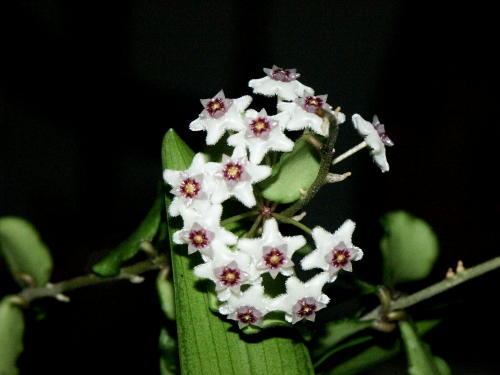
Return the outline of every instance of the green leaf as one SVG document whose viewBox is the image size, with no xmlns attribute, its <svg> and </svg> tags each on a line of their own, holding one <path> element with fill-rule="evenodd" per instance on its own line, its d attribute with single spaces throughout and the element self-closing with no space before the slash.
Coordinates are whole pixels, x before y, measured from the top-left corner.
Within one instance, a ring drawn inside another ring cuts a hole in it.
<svg viewBox="0 0 500 375">
<path fill-rule="evenodd" d="M 166 270 L 162 270 L 158 275 L 156 282 L 157 289 L 160 301 L 161 307 L 167 318 L 171 320 L 175 320 L 175 313 L 174 290 L 173 285 L 171 281 L 167 279 L 167 274 Z"/>
<path fill-rule="evenodd" d="M 318 173 L 320 165 L 320 158 L 317 151 L 306 139 L 307 136 L 303 136 L 295 142 L 294 149 L 289 153 L 284 154 L 279 161 L 273 168 L 273 174 L 260 185 L 263 197 L 274 202 L 281 203 L 290 203 L 299 199 L 301 195 L 300 191 L 308 189 L 314 181 Z"/>
<path fill-rule="evenodd" d="M 452 373 L 450 368 L 446 362 L 442 358 L 434 356 L 434 363 L 436 368 L 437 368 L 439 375 L 452 375 Z"/>
<path fill-rule="evenodd" d="M 406 321 L 401 321 L 399 324 L 401 335 L 405 346 L 409 364 L 408 371 L 409 375 L 434 375 L 439 374 L 434 362 L 434 359 L 430 353 L 420 340 L 419 336 L 411 323 Z"/>
<path fill-rule="evenodd" d="M 169 335 L 168 331 L 164 327 L 160 333 L 159 345 L 160 351 L 160 371 L 161 375 L 174 375 L 178 373 L 178 350 L 177 341 Z"/>
<path fill-rule="evenodd" d="M 7 297 L 9 296 L 3 298 L 0 302 L 0 375 L 14 375 L 18 374 L 18 370 L 16 364 L 17 359 L 23 350 L 24 317 L 22 312 L 19 307 L 15 306 L 13 302 L 14 297 Z"/>
<path fill-rule="evenodd" d="M 382 224 L 385 230 L 385 234 L 380 243 L 384 265 L 384 284 L 391 287 L 399 283 L 419 280 L 428 276 L 431 271 L 439 252 L 438 241 L 436 235 L 428 224 L 421 219 L 415 217 L 404 211 L 397 211 L 386 214 L 382 219 Z"/>
<path fill-rule="evenodd" d="M 371 321 L 363 321 L 348 319 L 344 320 L 326 323 L 325 332 L 321 337 L 317 338 L 317 347 L 314 351 L 314 357 L 317 357 L 323 354 L 347 338 L 371 326 Z"/>
<path fill-rule="evenodd" d="M 193 273 L 193 260 L 186 256 L 187 250 L 185 246 L 176 245 L 172 240 L 172 234 L 183 226 L 179 218 L 167 217 L 169 226 L 175 296 L 176 317 L 180 362 L 182 374 L 264 374 L 272 375 L 279 374 L 300 375 L 313 374 L 313 370 L 307 349 L 303 344 L 284 337 L 273 337 L 259 341 L 255 340 L 247 341 L 241 338 L 234 325 L 208 310 L 209 296 L 204 287 Z M 163 168 L 182 170 L 189 167 L 193 153 L 173 130 L 169 130 L 164 138 L 162 154 Z M 171 198 L 166 197 L 167 208 Z"/>
<path fill-rule="evenodd" d="M 30 277 L 38 286 L 43 286 L 49 281 L 51 274 L 53 265 L 51 255 L 49 250 L 41 240 L 39 235 L 35 228 L 30 223 L 23 219 L 16 217 L 4 217 L 0 219 L 0 251 L 3 255 L 12 274 L 18 283 L 23 286 L 26 284 L 26 276 Z"/>
<path fill-rule="evenodd" d="M 119 244 L 116 248 L 112 250 L 102 259 L 92 267 L 93 272 L 104 277 L 111 277 L 119 274 L 122 263 L 132 258 L 140 251 L 141 243 L 152 241 L 158 230 L 161 218 L 161 214 L 163 207 L 163 195 L 159 194 L 149 212 L 139 226 L 126 240 Z"/>
</svg>

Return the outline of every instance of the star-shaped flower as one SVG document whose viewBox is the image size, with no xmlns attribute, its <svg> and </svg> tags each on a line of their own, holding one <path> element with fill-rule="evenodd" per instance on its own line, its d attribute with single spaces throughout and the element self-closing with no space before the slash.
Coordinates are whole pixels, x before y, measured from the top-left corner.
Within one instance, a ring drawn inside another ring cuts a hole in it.
<svg viewBox="0 0 500 375">
<path fill-rule="evenodd" d="M 299 98 L 292 102 L 282 102 L 278 104 L 278 110 L 286 112 L 290 114 L 290 119 L 286 124 L 286 130 L 301 130 L 305 128 L 309 128 L 314 132 L 323 136 L 328 136 L 328 127 L 324 127 L 323 118 L 321 115 L 321 110 L 331 111 L 331 106 L 326 103 L 327 95 L 321 95 L 317 96 L 308 96 L 304 98 Z M 345 121 L 345 115 L 340 112 L 332 112 L 336 117 L 338 123 L 340 124 Z"/>
<path fill-rule="evenodd" d="M 245 122 L 242 115 L 253 99 L 249 96 L 245 96 L 235 99 L 226 99 L 223 90 L 221 90 L 211 99 L 201 99 L 201 103 L 204 108 L 197 119 L 191 122 L 189 126 L 191 131 L 196 131 L 207 130 L 206 144 L 211 145 L 215 144 L 223 135 L 226 130 L 232 130 L 239 131 L 245 127 Z"/>
<path fill-rule="evenodd" d="M 163 178 L 172 188 L 170 192 L 175 196 L 169 208 L 169 212 L 171 216 L 179 216 L 181 208 L 186 207 L 202 211 L 210 206 L 209 199 L 213 190 L 213 184 L 211 176 L 205 173 L 207 164 L 202 153 L 197 153 L 194 157 L 190 167 L 186 170 L 182 171 L 165 169 L 163 173 Z"/>
<path fill-rule="evenodd" d="M 306 319 L 314 322 L 316 312 L 325 307 L 330 301 L 329 297 L 322 293 L 322 289 L 329 277 L 328 273 L 322 272 L 306 282 L 302 282 L 297 278 L 293 276 L 289 277 L 286 282 L 286 294 L 277 297 L 273 299 L 272 306 L 274 310 L 280 310 L 285 312 L 285 319 L 293 324 L 300 320 Z"/>
<path fill-rule="evenodd" d="M 278 225 L 275 219 L 271 218 L 264 223 L 263 232 L 261 238 L 249 239 L 240 239 L 237 246 L 240 250 L 250 255 L 254 261 L 258 270 L 262 273 L 268 272 L 274 279 L 280 272 L 287 277 L 293 274 L 293 268 L 294 264 L 291 259 L 294 252 L 304 246 L 306 242 L 305 238 L 301 235 L 295 236 L 282 236 L 279 230 Z"/>
<path fill-rule="evenodd" d="M 223 154 L 221 163 L 209 163 L 209 169 L 214 177 L 215 188 L 211 199 L 213 203 L 221 203 L 233 196 L 242 203 L 249 208 L 255 206 L 256 202 L 252 185 L 265 179 L 271 174 L 271 169 L 269 166 L 257 165 L 248 161 L 245 148 L 241 147 L 235 148 L 231 157 Z"/>
<path fill-rule="evenodd" d="M 222 205 L 212 205 L 202 212 L 198 212 L 190 209 L 181 208 L 181 215 L 184 222 L 184 226 L 183 230 L 175 232 L 173 236 L 173 241 L 178 244 L 188 244 L 188 255 L 198 251 L 201 253 L 205 260 L 214 255 L 212 253 L 223 250 L 228 250 L 227 245 L 233 245 L 237 243 L 237 238 L 234 234 L 220 226 L 220 222 L 222 211 Z"/>
<path fill-rule="evenodd" d="M 363 251 L 359 248 L 352 245 L 352 237 L 355 227 L 355 223 L 348 219 L 341 226 L 337 231 L 333 234 L 318 226 L 313 229 L 312 236 L 316 245 L 316 249 L 301 260 L 301 265 L 304 270 L 308 270 L 316 268 L 320 268 L 328 273 L 330 277 L 329 282 L 333 282 L 336 278 L 338 273 L 341 269 L 348 271 L 352 271 L 352 261 L 360 260 L 363 256 Z"/>
<path fill-rule="evenodd" d="M 296 69 L 283 69 L 273 65 L 273 69 L 264 68 L 264 72 L 266 73 L 266 77 L 255 79 L 249 81 L 249 87 L 253 88 L 254 93 L 270 96 L 276 95 L 284 100 L 291 101 L 299 97 L 309 95 L 314 95 L 314 90 L 311 88 L 304 85 L 295 79 L 300 78 L 300 74 L 296 72 Z"/>
<path fill-rule="evenodd" d="M 261 327 L 262 325 L 262 317 L 269 312 L 270 302 L 272 300 L 264 295 L 264 287 L 260 284 L 255 284 L 239 295 L 230 295 L 230 296 L 227 302 L 219 307 L 219 311 L 221 314 L 228 315 L 229 320 L 230 319 L 236 320 L 240 329 L 250 325 Z"/>
<path fill-rule="evenodd" d="M 268 116 L 264 108 L 259 112 L 249 109 L 246 113 L 247 123 L 246 128 L 237 133 L 230 136 L 227 141 L 230 146 L 237 147 L 247 147 L 250 153 L 250 161 L 255 164 L 259 164 L 269 150 L 288 152 L 292 150 L 294 145 L 293 141 L 286 137 L 280 128 L 289 118 L 288 114 L 283 112 L 273 116 Z"/>
<path fill-rule="evenodd" d="M 365 141 L 371 149 L 371 153 L 376 163 L 384 173 L 390 170 L 386 157 L 385 146 L 393 146 L 394 144 L 386 134 L 384 125 L 380 123 L 377 116 L 374 116 L 372 123 L 365 120 L 358 114 L 354 114 L 352 117 L 352 122 L 359 133 L 363 136 Z"/>
<path fill-rule="evenodd" d="M 203 278 L 211 279 L 215 284 L 215 288 L 219 300 L 224 301 L 228 300 L 231 294 L 240 295 L 240 289 L 241 285 L 254 283 L 260 278 L 252 265 L 250 257 L 246 254 L 239 251 L 233 251 L 226 249 L 221 249 L 213 253 L 213 259 L 199 265 L 194 268 L 194 272 L 196 276 Z"/>
</svg>

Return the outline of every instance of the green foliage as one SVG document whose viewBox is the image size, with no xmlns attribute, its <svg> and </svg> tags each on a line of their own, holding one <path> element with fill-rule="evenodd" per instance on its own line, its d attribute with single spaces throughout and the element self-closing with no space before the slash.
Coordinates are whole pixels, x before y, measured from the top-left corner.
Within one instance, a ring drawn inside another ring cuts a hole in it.
<svg viewBox="0 0 500 375">
<path fill-rule="evenodd" d="M 157 289 L 160 301 L 161 307 L 167 318 L 171 320 L 175 320 L 175 313 L 174 290 L 173 285 L 171 281 L 167 279 L 167 274 L 166 270 L 162 270 L 158 275 L 156 282 Z"/>
<path fill-rule="evenodd" d="M 150 210 L 138 228 L 124 241 L 111 251 L 101 260 L 92 267 L 92 270 L 99 275 L 105 277 L 110 277 L 115 276 L 119 273 L 123 262 L 132 258 L 138 253 L 143 242 L 151 241 L 155 236 L 158 230 L 161 218 L 161 214 L 163 207 L 163 195 L 159 194 Z"/>
<path fill-rule="evenodd" d="M 271 176 L 261 184 L 262 192 L 262 196 L 267 199 L 279 203 L 290 203 L 300 199 L 300 190 L 307 190 L 313 183 L 318 173 L 320 165 L 320 160 L 319 155 L 315 148 L 307 140 L 307 135 L 298 139 L 295 143 L 294 149 L 289 153 L 284 154 L 278 163 L 273 167 L 273 171 Z"/>
<path fill-rule="evenodd" d="M 0 219 L 0 253 L 2 253 L 9 269 L 16 281 L 23 287 L 26 283 L 26 277 L 28 277 L 38 285 L 43 286 L 49 281 L 51 274 L 53 265 L 51 255 L 49 250 L 41 240 L 37 231 L 30 223 L 23 219 L 16 217 L 4 217 Z"/>
<path fill-rule="evenodd" d="M 181 221 L 167 216 L 169 227 L 175 295 L 176 318 L 179 342 L 178 340 L 181 369 L 183 374 L 267 374 L 271 375 L 278 374 L 303 375 L 312 374 L 313 370 L 307 349 L 303 344 L 284 337 L 274 337 L 258 342 L 248 342 L 240 338 L 240 334 L 236 332 L 233 325 L 211 312 L 208 307 L 209 297 L 202 285 L 193 273 L 192 260 L 186 256 L 186 248 L 175 244 L 172 240 L 173 233 L 181 228 Z M 164 138 L 162 154 L 163 168 L 182 170 L 189 167 L 193 153 L 173 130 L 169 130 Z M 171 201 L 167 198 L 167 206 Z"/>
<path fill-rule="evenodd" d="M 173 375 L 178 374 L 178 356 L 177 343 L 175 339 L 171 337 L 166 329 L 162 329 L 160 335 L 159 342 L 160 354 L 160 371 L 161 375 Z"/>
<path fill-rule="evenodd" d="M 0 302 L 0 375 L 14 375 L 18 374 L 16 363 L 18 357 L 23 350 L 24 317 L 22 312 L 19 307 L 15 306 L 13 302 L 14 297 L 6 296 Z"/>
<path fill-rule="evenodd" d="M 421 341 L 412 324 L 407 321 L 401 321 L 399 324 L 401 335 L 405 346 L 409 364 L 408 371 L 409 375 L 434 375 L 438 374 L 438 370 L 435 365 L 433 357 L 425 346 Z"/>
<path fill-rule="evenodd" d="M 362 321 L 351 319 L 346 319 L 344 320 L 336 321 L 327 323 L 325 327 L 325 333 L 321 337 L 317 338 L 317 347 L 314 351 L 314 356 L 317 357 L 335 346 L 347 338 L 371 326 L 371 321 Z"/>
<path fill-rule="evenodd" d="M 419 280 L 428 276 L 439 253 L 438 241 L 436 235 L 428 224 L 421 219 L 415 217 L 404 211 L 397 211 L 386 214 L 382 219 L 382 224 L 385 230 L 385 234 L 380 243 L 383 257 L 384 267 L 384 284 L 391 287 L 399 283 Z"/>
</svg>

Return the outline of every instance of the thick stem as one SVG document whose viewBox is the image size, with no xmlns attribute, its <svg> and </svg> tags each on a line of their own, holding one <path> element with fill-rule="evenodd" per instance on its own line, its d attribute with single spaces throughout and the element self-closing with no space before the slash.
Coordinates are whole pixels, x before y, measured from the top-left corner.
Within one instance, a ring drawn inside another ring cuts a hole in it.
<svg viewBox="0 0 500 375">
<path fill-rule="evenodd" d="M 44 287 L 27 288 L 20 292 L 17 296 L 21 298 L 24 302 L 28 303 L 36 299 L 47 297 L 52 297 L 60 299 L 60 297 L 63 293 L 84 287 L 118 280 L 127 279 L 133 281 L 141 274 L 151 270 L 159 269 L 166 266 L 166 257 L 162 255 L 157 258 L 136 263 L 136 264 L 123 268 L 117 276 L 113 277 L 102 277 L 92 274 L 81 276 L 54 284 L 49 284 Z"/>
<path fill-rule="evenodd" d="M 280 222 L 293 225 L 307 233 L 307 234 L 312 235 L 312 231 L 310 228 L 303 224 L 293 219 L 278 213 L 273 213 L 272 216 L 276 218 Z"/>
<path fill-rule="evenodd" d="M 333 157 L 333 150 L 337 138 L 339 127 L 335 116 L 331 112 L 324 111 L 324 116 L 329 120 L 329 135 L 324 145 L 320 151 L 321 160 L 319 170 L 315 180 L 304 196 L 279 214 L 290 217 L 309 203 L 309 202 L 316 194 L 323 185 L 327 183 L 327 176 Z"/>
<path fill-rule="evenodd" d="M 359 144 L 335 158 L 332 162 L 332 165 L 334 165 L 345 159 L 349 157 L 355 153 L 361 150 L 367 146 L 367 143 L 364 141 Z"/>
</svg>

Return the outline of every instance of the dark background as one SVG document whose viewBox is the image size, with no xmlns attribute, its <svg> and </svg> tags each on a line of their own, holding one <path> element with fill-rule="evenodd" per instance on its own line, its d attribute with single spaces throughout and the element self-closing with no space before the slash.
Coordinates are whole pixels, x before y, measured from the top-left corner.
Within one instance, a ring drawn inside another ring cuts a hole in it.
<svg viewBox="0 0 500 375">
<path fill-rule="evenodd" d="M 354 242 L 366 251 L 360 273 L 377 283 L 379 264 L 377 245 L 382 232 L 377 220 L 384 212 L 402 208 L 428 221 L 438 233 L 443 253 L 429 282 L 439 280 L 459 258 L 471 266 L 498 254 L 496 242 L 498 203 L 494 164 L 497 104 L 492 95 L 497 66 L 492 54 L 498 48 L 492 11 L 477 3 L 465 5 L 442 2 L 361 1 L 252 1 L 165 1 L 78 2 L 18 0 L 1 9 L 3 81 L 0 93 L 0 215 L 21 215 L 34 223 L 54 253 L 54 282 L 89 272 L 90 266 L 134 229 L 153 201 L 161 174 L 160 149 L 162 135 L 172 126 L 195 148 L 203 144 L 204 134 L 187 132 L 188 123 L 202 110 L 198 99 L 211 97 L 222 87 L 229 98 L 249 94 L 248 79 L 263 77 L 262 68 L 274 65 L 299 68 L 302 82 L 329 96 L 329 104 L 340 105 L 348 116 L 358 112 L 368 119 L 376 112 L 396 145 L 387 151 L 391 172 L 382 175 L 365 151 L 338 165 L 337 172 L 352 171 L 354 175 L 344 183 L 324 189 L 310 207 L 306 224 L 320 224 L 332 230 L 348 217 L 358 222 Z M 158 361 L 157 340 L 161 319 L 151 274 L 144 284 L 117 283 L 73 292 L 70 305 L 48 300 L 40 304 L 48 313 L 44 320 L 28 319 L 26 349 L 20 360 L 21 373 L 134 373 L 155 374 Z M 447 313 L 445 322 L 427 337 L 435 353 L 447 359 L 456 374 L 498 374 L 497 349 L 483 341 L 485 335 L 498 335 L 497 275 L 487 275 L 450 293 L 463 302 Z M 342 127 L 337 149 L 340 153 L 360 141 L 348 121 Z M 17 291 L 0 260 L 2 293 Z M 377 373 L 404 373 L 403 369 L 384 369 Z"/>
</svg>

